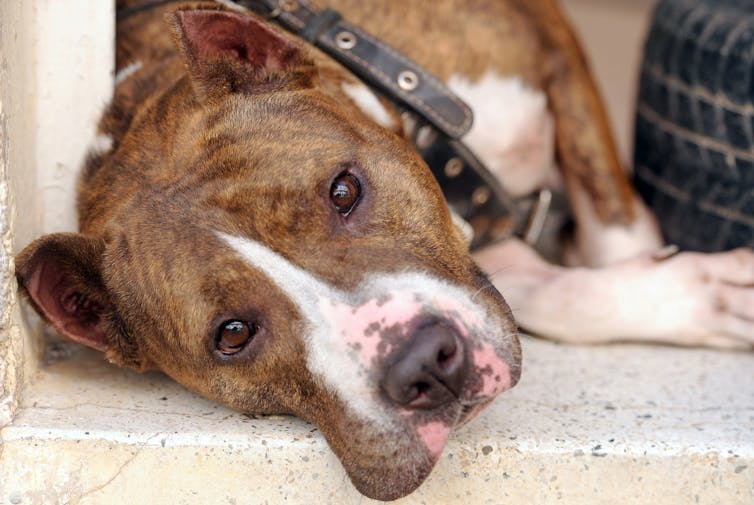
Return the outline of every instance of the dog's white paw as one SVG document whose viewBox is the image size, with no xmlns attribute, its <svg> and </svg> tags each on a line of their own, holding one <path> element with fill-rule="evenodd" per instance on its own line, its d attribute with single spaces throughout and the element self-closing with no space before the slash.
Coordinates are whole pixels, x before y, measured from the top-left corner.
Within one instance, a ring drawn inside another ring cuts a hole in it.
<svg viewBox="0 0 754 505">
<path fill-rule="evenodd" d="M 644 297 L 635 302 L 637 306 L 646 309 L 648 338 L 653 338 L 652 329 L 661 340 L 688 345 L 703 345 L 728 348 L 754 347 L 754 252 L 746 248 L 716 254 L 684 253 L 661 260 L 643 258 L 637 261 L 638 279 L 647 274 L 647 285 L 642 287 L 641 293 Z"/>
<path fill-rule="evenodd" d="M 754 251 L 744 249 L 716 254 L 682 253 L 666 257 L 648 254 L 610 266 L 595 269 L 581 268 L 561 268 L 546 264 L 531 251 L 517 243 L 487 250 L 476 256 L 482 268 L 492 274 L 493 282 L 507 299 L 519 324 L 526 330 L 545 337 L 577 343 L 592 343 L 625 340 L 655 341 L 681 345 L 726 348 L 754 348 Z"/>
</svg>

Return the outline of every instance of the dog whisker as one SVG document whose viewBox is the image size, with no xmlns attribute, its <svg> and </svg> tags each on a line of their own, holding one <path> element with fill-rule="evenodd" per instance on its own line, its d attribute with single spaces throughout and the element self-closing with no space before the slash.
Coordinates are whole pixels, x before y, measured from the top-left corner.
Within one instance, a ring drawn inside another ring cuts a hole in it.
<svg viewBox="0 0 754 505">
<path fill-rule="evenodd" d="M 499 275 L 505 271 L 512 269 L 516 265 L 506 265 L 496 270 L 491 273 L 486 275 L 486 284 L 473 293 L 471 297 L 472 303 L 478 295 L 482 292 L 491 288 L 495 288 L 494 284 L 492 280 L 495 276 Z"/>
<path fill-rule="evenodd" d="M 511 264 L 499 268 L 493 272 L 489 274 L 487 274 L 487 279 L 492 279 L 503 272 L 511 269 L 515 267 L 516 265 Z"/>
<path fill-rule="evenodd" d="M 486 285 L 485 285 L 478 289 L 474 292 L 470 299 L 473 302 L 478 295 L 484 291 L 491 289 L 491 288 L 494 289 L 495 287 L 493 283 L 489 281 L 486 281 Z"/>
</svg>

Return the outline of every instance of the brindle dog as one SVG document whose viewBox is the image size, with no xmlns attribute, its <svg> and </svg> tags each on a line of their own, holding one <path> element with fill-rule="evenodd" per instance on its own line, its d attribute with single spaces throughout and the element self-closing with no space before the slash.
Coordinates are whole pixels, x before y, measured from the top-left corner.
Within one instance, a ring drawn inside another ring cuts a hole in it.
<svg viewBox="0 0 754 505">
<path fill-rule="evenodd" d="M 112 362 L 140 370 L 158 369 L 198 393 L 245 412 L 297 414 L 317 425 L 361 493 L 383 500 L 403 496 L 418 487 L 434 466 L 452 429 L 476 415 L 494 396 L 517 383 L 522 358 L 510 309 L 473 260 L 430 171 L 403 134 L 400 116 L 333 60 L 258 17 L 226 3 L 175 3 L 143 10 L 117 26 L 118 83 L 99 130 L 113 140 L 109 150 L 93 153 L 81 176 L 78 204 L 81 233 L 48 235 L 32 243 L 17 258 L 18 282 L 33 306 L 64 336 L 102 351 Z M 445 80 L 475 108 L 478 120 L 466 141 L 500 177 L 512 194 L 524 194 L 549 184 L 562 184 L 570 196 L 578 226 L 574 252 L 586 262 L 609 263 L 660 244 L 650 216 L 636 198 L 617 160 L 605 116 L 572 33 L 552 0 L 370 2 L 342 0 L 329 2 L 350 20 L 390 42 Z M 725 344 L 751 338 L 751 313 L 732 294 L 750 299 L 754 260 L 748 251 L 716 256 L 643 257 L 599 270 L 571 270 L 546 264 L 519 241 L 513 240 L 477 253 L 486 269 L 513 266 L 494 278 L 516 302 L 523 325 L 549 336 L 584 341 L 633 337 Z M 672 302 L 683 308 L 658 321 L 646 316 L 659 307 L 646 293 L 664 297 L 672 287 Z M 552 152 L 556 152 L 562 176 L 555 176 Z M 146 0 L 126 0 L 119 7 L 138 5 Z"/>
</svg>

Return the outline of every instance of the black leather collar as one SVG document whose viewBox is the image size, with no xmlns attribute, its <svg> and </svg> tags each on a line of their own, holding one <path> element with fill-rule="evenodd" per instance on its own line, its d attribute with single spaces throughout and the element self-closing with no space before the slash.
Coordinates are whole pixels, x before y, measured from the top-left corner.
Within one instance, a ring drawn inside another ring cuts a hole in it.
<svg viewBox="0 0 754 505">
<path fill-rule="evenodd" d="M 489 170 L 460 139 L 471 127 L 473 118 L 471 109 L 438 79 L 410 58 L 359 28 L 346 22 L 338 12 L 328 8 L 317 13 L 306 0 L 234 0 L 235 4 L 246 8 L 278 24 L 319 48 L 337 60 L 397 107 L 418 151 L 427 163 L 441 187 L 451 209 L 472 226 L 473 234 L 470 247 L 477 248 L 516 235 L 533 244 L 537 242 L 553 196 L 548 192 L 543 192 L 521 199 L 513 199 Z M 120 10 L 116 16 L 119 21 L 143 11 L 178 0 L 154 0 L 138 6 Z"/>
</svg>

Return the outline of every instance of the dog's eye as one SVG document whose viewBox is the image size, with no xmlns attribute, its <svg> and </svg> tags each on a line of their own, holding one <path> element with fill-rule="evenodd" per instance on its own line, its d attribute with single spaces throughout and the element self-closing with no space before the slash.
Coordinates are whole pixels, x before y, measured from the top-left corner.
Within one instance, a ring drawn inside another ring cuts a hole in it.
<svg viewBox="0 0 754 505">
<path fill-rule="evenodd" d="M 225 355 L 231 355 L 240 351 L 253 337 L 257 330 L 256 325 L 239 320 L 230 320 L 222 323 L 219 328 L 216 339 L 216 348 Z"/>
<path fill-rule="evenodd" d="M 361 186 L 358 179 L 352 175 L 347 173 L 339 176 L 334 180 L 330 190 L 330 198 L 338 212 L 346 216 L 350 213 L 359 201 L 361 194 Z"/>
</svg>

